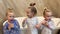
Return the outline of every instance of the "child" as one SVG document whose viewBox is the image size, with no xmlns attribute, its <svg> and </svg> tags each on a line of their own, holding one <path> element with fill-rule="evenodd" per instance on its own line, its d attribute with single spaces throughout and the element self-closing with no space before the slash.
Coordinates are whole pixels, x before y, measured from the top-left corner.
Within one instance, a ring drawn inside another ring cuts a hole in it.
<svg viewBox="0 0 60 34">
<path fill-rule="evenodd" d="M 24 19 L 22 24 L 24 28 L 25 24 L 27 24 L 28 29 L 27 32 L 28 30 L 27 34 L 38 34 L 38 32 L 36 26 L 38 23 L 37 16 L 36 18 L 37 11 L 35 7 L 34 8 L 35 3 L 31 3 L 33 4 L 30 4 L 30 8 L 29 6 L 26 11 L 28 18 L 26 18 Z"/>
<path fill-rule="evenodd" d="M 6 34 L 20 34 L 20 27 L 17 21 L 17 20 L 14 19 L 14 12 L 13 14 L 12 9 L 8 9 L 8 12 L 6 13 L 6 17 L 8 21 L 6 23 L 3 27 L 3 33 Z"/>
<path fill-rule="evenodd" d="M 53 23 L 55 23 L 51 20 L 52 14 L 53 13 L 49 10 L 45 8 L 43 14 L 44 19 L 45 18 L 41 23 L 43 27 L 41 34 L 52 34 L 52 31 L 54 28 L 55 27 Z"/>
</svg>

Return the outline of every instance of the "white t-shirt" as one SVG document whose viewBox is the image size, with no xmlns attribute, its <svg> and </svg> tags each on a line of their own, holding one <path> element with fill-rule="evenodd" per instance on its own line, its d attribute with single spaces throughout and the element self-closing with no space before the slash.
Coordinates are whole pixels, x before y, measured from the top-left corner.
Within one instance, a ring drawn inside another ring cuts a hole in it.
<svg viewBox="0 0 60 34">
<path fill-rule="evenodd" d="M 43 28 L 41 34 L 52 34 L 52 30 L 55 28 L 54 23 L 51 19 L 49 22 L 48 20 L 49 28 L 43 25 L 42 26 Z"/>
<path fill-rule="evenodd" d="M 38 23 L 38 21 L 37 17 L 32 17 L 34 18 L 27 18 L 27 21 L 26 19 L 25 24 L 27 24 L 28 29 L 26 30 L 28 31 L 27 34 L 38 34 L 37 28 L 35 27 Z"/>
</svg>

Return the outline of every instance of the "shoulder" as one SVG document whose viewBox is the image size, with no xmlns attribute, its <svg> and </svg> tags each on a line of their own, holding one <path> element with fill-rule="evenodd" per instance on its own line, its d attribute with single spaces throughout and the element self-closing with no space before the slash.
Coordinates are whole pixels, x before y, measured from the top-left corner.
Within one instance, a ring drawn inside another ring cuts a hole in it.
<svg viewBox="0 0 60 34">
<path fill-rule="evenodd" d="M 6 22 L 4 26 L 8 26 L 8 22 Z"/>
</svg>

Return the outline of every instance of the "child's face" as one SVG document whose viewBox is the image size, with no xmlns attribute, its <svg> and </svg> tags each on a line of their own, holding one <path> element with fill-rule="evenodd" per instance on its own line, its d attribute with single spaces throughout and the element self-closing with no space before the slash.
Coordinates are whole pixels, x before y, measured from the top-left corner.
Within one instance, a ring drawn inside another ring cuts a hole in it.
<svg viewBox="0 0 60 34">
<path fill-rule="evenodd" d="M 14 20 L 14 13 L 8 13 L 7 18 L 7 19 L 11 21 L 12 20 Z"/>
<path fill-rule="evenodd" d="M 51 20 L 52 14 L 52 12 L 46 12 L 45 16 L 43 17 L 47 20 Z"/>
<path fill-rule="evenodd" d="M 32 14 L 31 9 L 27 9 L 26 12 L 27 15 L 30 19 L 33 15 L 33 12 Z"/>
</svg>

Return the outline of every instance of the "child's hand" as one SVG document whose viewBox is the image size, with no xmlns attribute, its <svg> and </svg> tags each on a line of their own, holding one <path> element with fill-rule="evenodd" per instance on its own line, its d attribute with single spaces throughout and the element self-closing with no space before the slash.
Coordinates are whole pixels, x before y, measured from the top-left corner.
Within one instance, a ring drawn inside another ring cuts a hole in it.
<svg viewBox="0 0 60 34">
<path fill-rule="evenodd" d="M 12 27 L 8 26 L 8 30 L 12 29 L 10 28 Z"/>
<path fill-rule="evenodd" d="M 10 24 L 10 27 L 13 28 L 14 26 L 14 24 Z"/>
<path fill-rule="evenodd" d="M 28 18 L 25 18 L 22 23 L 24 24 L 27 19 Z"/>
<path fill-rule="evenodd" d="M 22 23 L 22 27 L 24 27 L 25 21 L 28 19 L 26 18 L 25 18 Z"/>
<path fill-rule="evenodd" d="M 35 26 L 38 30 L 40 28 L 42 23 L 40 23 Z"/>
<path fill-rule="evenodd" d="M 43 22 L 42 20 L 42 23 L 43 25 L 48 26 L 48 22 L 44 20 Z"/>
<path fill-rule="evenodd" d="M 42 23 L 44 25 L 48 22 L 44 20 L 40 23 Z"/>
<path fill-rule="evenodd" d="M 14 24 L 9 23 L 8 30 L 9 30 L 14 27 Z"/>
<path fill-rule="evenodd" d="M 14 24 L 12 23 L 7 23 L 9 24 L 9 28 L 13 28 L 14 26 Z"/>
<path fill-rule="evenodd" d="M 40 25 L 38 24 L 35 26 L 38 30 L 40 27 Z"/>
<path fill-rule="evenodd" d="M 45 24 L 45 20 L 44 20 L 41 22 L 43 26 Z"/>
</svg>

